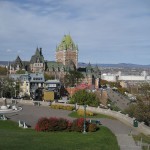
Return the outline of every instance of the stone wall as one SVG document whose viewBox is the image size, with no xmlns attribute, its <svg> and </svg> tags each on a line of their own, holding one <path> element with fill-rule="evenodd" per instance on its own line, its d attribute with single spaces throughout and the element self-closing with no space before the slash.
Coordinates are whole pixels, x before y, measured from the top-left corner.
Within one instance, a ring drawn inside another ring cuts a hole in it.
<svg viewBox="0 0 150 150">
<path fill-rule="evenodd" d="M 92 107 L 87 106 L 87 110 L 97 113 L 105 114 L 113 117 L 116 118 L 122 122 L 128 125 L 133 127 L 133 122 L 135 119 L 136 118 L 132 118 L 128 116 L 128 114 L 125 115 L 120 112 L 113 111 L 109 109 L 104 109 L 97 107 L 98 108 Z M 150 135 L 150 127 L 149 127 L 145 125 L 144 126 L 144 122 L 138 122 L 138 127 L 136 129 L 140 132 L 146 135 Z M 82 107 L 80 106 L 81 109 L 83 109 L 83 105 Z"/>
</svg>

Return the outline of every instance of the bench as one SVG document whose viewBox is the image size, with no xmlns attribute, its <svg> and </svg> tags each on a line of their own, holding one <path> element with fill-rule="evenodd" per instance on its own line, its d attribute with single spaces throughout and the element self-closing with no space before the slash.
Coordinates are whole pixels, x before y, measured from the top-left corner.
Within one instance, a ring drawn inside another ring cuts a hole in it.
<svg viewBox="0 0 150 150">
<path fill-rule="evenodd" d="M 19 127 L 26 128 L 28 128 L 27 124 L 23 121 L 19 120 Z"/>
<path fill-rule="evenodd" d="M 33 104 L 35 106 L 40 106 L 40 102 L 36 101 L 34 101 Z"/>
<path fill-rule="evenodd" d="M 8 119 L 5 115 L 1 114 L 0 115 L 0 120 L 8 120 Z"/>
</svg>

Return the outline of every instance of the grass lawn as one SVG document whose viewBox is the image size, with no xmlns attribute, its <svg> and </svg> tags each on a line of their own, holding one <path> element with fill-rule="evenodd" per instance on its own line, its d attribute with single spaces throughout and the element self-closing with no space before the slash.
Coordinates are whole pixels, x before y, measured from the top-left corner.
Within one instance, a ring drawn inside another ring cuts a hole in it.
<svg viewBox="0 0 150 150">
<path fill-rule="evenodd" d="M 147 136 L 141 133 L 142 134 L 134 135 L 133 136 L 134 140 L 137 141 L 141 141 L 141 137 L 142 138 L 142 142 L 145 143 L 150 144 L 150 135 L 147 135 Z M 142 148 L 144 149 L 142 150 L 147 150 L 149 148 L 146 146 Z"/>
<path fill-rule="evenodd" d="M 112 119 L 116 119 L 116 118 L 103 114 L 96 114 L 93 116 L 86 116 L 86 118 L 105 118 Z M 85 116 L 79 116 L 76 111 L 74 111 L 70 113 L 69 116 L 75 118 L 80 118 Z"/>
<path fill-rule="evenodd" d="M 99 128 L 101 129 L 96 132 L 84 134 L 75 132 L 36 132 L 35 130 L 31 129 L 25 129 L 19 128 L 17 123 L 7 120 L 9 121 L 0 121 L 0 150 L 19 150 L 17 149 L 24 150 L 49 150 L 47 149 L 54 150 L 119 150 L 118 144 L 115 136 L 114 135 L 108 128 L 102 126 Z"/>
<path fill-rule="evenodd" d="M 150 144 L 150 135 L 148 136 L 147 134 L 147 136 L 141 133 L 142 134 L 134 135 L 133 134 L 133 138 L 137 141 L 141 141 L 141 137 L 142 139 L 142 141 L 146 143 Z"/>
</svg>

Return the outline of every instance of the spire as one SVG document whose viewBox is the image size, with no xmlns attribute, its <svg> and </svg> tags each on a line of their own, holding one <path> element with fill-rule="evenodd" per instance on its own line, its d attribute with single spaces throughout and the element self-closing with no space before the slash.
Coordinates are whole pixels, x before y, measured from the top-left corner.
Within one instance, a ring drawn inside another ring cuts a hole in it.
<svg viewBox="0 0 150 150">
<path fill-rule="evenodd" d="M 40 53 L 38 46 L 37 46 L 36 50 L 35 55 L 39 55 Z"/>
</svg>

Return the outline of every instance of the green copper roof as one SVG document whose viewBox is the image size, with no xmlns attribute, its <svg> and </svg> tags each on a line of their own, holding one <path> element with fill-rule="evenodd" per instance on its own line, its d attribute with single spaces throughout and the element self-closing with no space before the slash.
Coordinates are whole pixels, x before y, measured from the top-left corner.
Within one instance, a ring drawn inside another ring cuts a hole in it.
<svg viewBox="0 0 150 150">
<path fill-rule="evenodd" d="M 31 64 L 32 62 L 32 64 L 37 62 L 38 59 L 40 61 L 40 63 L 44 63 L 44 56 L 42 54 L 42 49 L 41 48 L 39 49 L 37 48 L 35 53 L 36 54 L 32 56 L 30 62 Z"/>
<path fill-rule="evenodd" d="M 46 62 L 46 66 L 48 66 L 45 68 L 52 71 L 61 69 L 65 70 L 65 66 L 61 63 L 52 61 L 50 62 Z"/>
<path fill-rule="evenodd" d="M 58 44 L 60 45 L 56 47 L 56 49 L 57 51 L 62 50 L 78 50 L 78 49 L 77 45 L 75 45 L 70 35 L 64 35 L 64 36 L 60 44 Z"/>
</svg>

